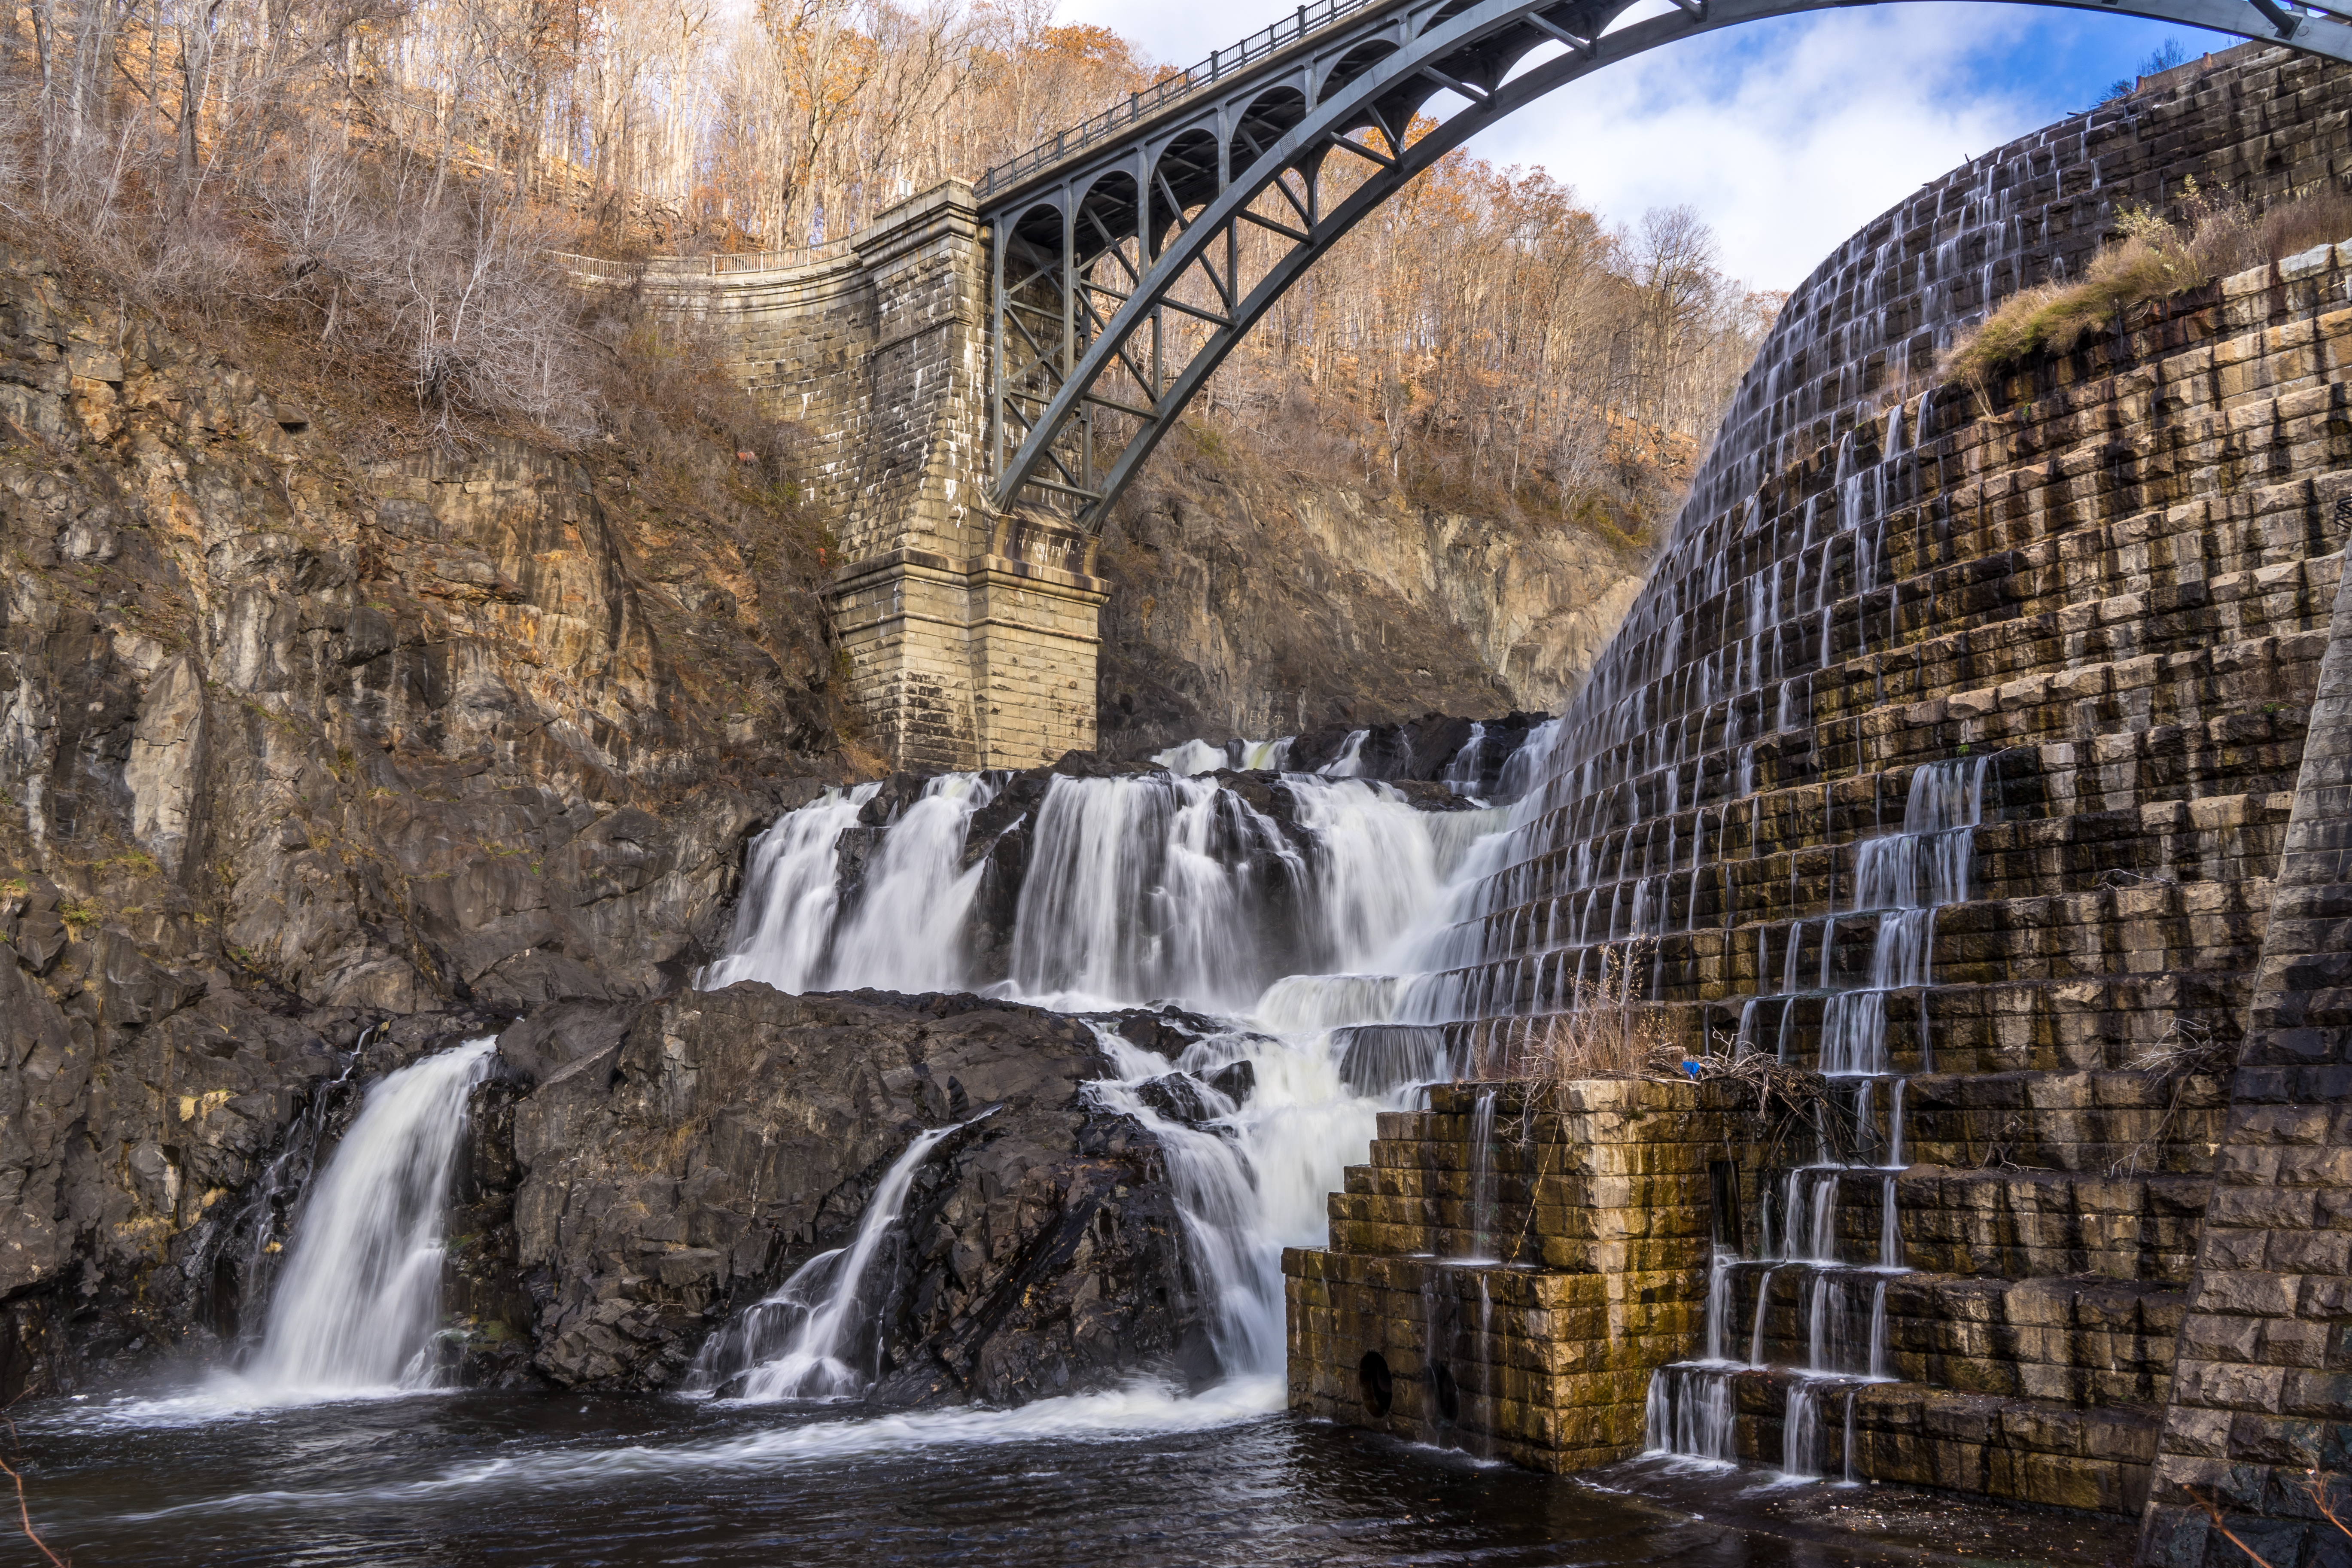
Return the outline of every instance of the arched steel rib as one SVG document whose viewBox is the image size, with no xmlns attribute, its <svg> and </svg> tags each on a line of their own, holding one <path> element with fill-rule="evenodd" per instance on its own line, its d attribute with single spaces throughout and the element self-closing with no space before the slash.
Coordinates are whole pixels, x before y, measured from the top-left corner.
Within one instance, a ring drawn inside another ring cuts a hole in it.
<svg viewBox="0 0 2352 1568">
<path fill-rule="evenodd" d="M 1149 213 L 1155 196 L 1178 213 L 1174 235 L 1075 360 L 998 478 L 994 501 L 1007 508 L 1032 481 L 1079 502 L 1079 521 L 1094 528 L 1185 405 L 1247 330 L 1314 260 L 1414 174 L 1499 119 L 1602 66 L 1684 38 L 1751 21 L 1887 0 L 1675 0 L 1675 11 L 1606 32 L 1629 5 L 1484 0 L 1402 43 L 1324 98 L 1268 147 L 1236 134 L 1258 156 L 1188 220 L 1157 166 L 1143 171 L 1138 199 Z M 2174 21 L 2352 61 L 2352 27 L 2334 15 L 2290 11 L 2273 0 L 2026 0 L 2031 4 Z M 1117 362 L 1150 388 L 1127 344 L 1164 306 L 1205 321 L 1210 336 L 1147 410 L 1105 400 L 1092 386 Z M 1005 245 L 1005 226 L 1041 204 L 1066 205 L 1113 163 L 1139 168 L 1141 150 L 1153 141 L 1172 142 L 1196 126 L 1140 124 L 1125 142 L 1099 143 L 1084 156 L 1025 180 L 986 213 Z M 1099 480 L 1085 487 L 1037 479 L 1058 433 L 1090 403 L 1137 415 L 1141 426 Z M 1365 160 L 1373 173 L 1336 207 L 1320 214 L 1283 187 L 1304 228 L 1245 210 L 1294 169 L 1308 173 L 1334 150 Z M 1231 299 L 1235 279 L 1219 279 L 1209 257 L 1244 221 L 1287 236 L 1294 244 L 1242 299 Z M 1349 134 L 1403 119 L 1380 111 L 1381 100 L 1423 102 L 1443 89 L 1467 104 L 1412 146 L 1384 153 Z M 1347 18 L 1348 26 L 1309 36 L 1318 57 L 1333 59 L 1394 32 L 1400 20 L 1441 8 L 1424 4 L 1366 7 Z M 1300 61 L 1293 55 L 1258 78 L 1244 72 L 1197 101 L 1202 111 L 1221 117 L 1297 79 Z M 1178 279 L 1199 264 L 1231 310 L 1223 319 L 1168 297 Z M 1461 58 L 1520 28 L 1532 34 L 1489 73 L 1498 84 L 1484 87 Z M 1555 41 L 1568 51 L 1508 79 L 1528 54 Z M 1082 258 L 1072 242 L 1061 260 L 1066 297 Z M 1001 374 L 1003 355 L 995 353 L 990 374 Z"/>
</svg>

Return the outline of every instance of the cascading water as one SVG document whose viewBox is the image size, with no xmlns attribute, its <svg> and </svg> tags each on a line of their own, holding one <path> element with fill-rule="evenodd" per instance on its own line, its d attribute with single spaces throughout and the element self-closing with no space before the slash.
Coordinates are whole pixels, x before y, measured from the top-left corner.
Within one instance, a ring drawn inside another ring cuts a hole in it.
<svg viewBox="0 0 2352 1568">
<path fill-rule="evenodd" d="M 938 1144 L 962 1128 L 959 1125 L 919 1131 L 887 1171 L 869 1201 L 849 1246 L 819 1254 L 802 1266 L 782 1285 L 706 1341 L 688 1373 L 688 1390 L 704 1392 L 737 1385 L 745 1401 L 845 1398 L 860 1393 L 872 1382 L 879 1346 L 878 1321 L 884 1302 L 874 1266 L 897 1231 L 900 1214 L 919 1166 Z"/>
<path fill-rule="evenodd" d="M 870 986 L 915 993 L 961 988 L 965 984 L 961 938 L 983 868 L 960 864 L 972 813 L 992 799 L 997 786 L 989 774 L 952 773 L 935 777 L 886 832 L 852 906 L 844 910 L 840 890 L 840 844 L 881 786 L 827 791 L 816 803 L 788 814 L 753 843 L 731 951 L 708 969 L 700 983 L 710 989 L 753 978 L 789 993 Z"/>
<path fill-rule="evenodd" d="M 1852 243 L 1804 285 L 1740 389 L 1651 581 L 1570 707 L 1508 760 L 1496 795 L 1514 805 L 1481 823 L 1420 817 L 1358 783 L 1368 733 L 1352 732 L 1311 790 L 1286 773 L 1296 816 L 1280 824 L 1196 773 L 1276 758 L 1202 744 L 1171 748 L 1153 779 L 1054 779 L 1039 802 L 1005 973 L 963 980 L 1073 1010 L 1165 999 L 1243 1017 L 1273 1036 L 1305 1085 L 1286 1106 L 1360 1115 L 1414 1081 L 1490 1071 L 1571 1007 L 1663 1000 L 1670 980 L 1664 948 L 1768 900 L 1787 912 L 1759 925 L 1754 1010 L 1740 1022 L 1747 1046 L 1797 1062 L 1811 1048 L 1871 1117 L 1874 1140 L 1852 1168 L 1824 1153 L 1779 1184 L 1759 1257 L 1722 1258 L 1711 1276 L 1707 1357 L 1662 1373 L 1652 1393 L 1657 1447 L 1730 1458 L 1728 1373 L 1767 1361 L 1775 1299 L 1797 1310 L 1804 1344 L 1780 1359 L 1822 1378 L 1884 1375 L 1885 1278 L 1900 1267 L 1900 1225 L 1885 1181 L 1903 1153 L 1903 1080 L 1886 1060 L 1887 1000 L 1926 981 L 1937 907 L 1964 894 L 1969 817 L 1906 823 L 1901 844 L 1864 849 L 1841 896 L 1806 910 L 1794 855 L 1780 886 L 1743 885 L 1769 809 L 1776 841 L 1827 833 L 1838 808 L 1821 770 L 1827 745 L 1866 750 L 1867 736 L 1818 728 L 1822 714 L 1846 712 L 1843 657 L 1899 649 L 1915 585 L 1897 579 L 1888 514 L 1921 499 L 1920 453 L 1938 423 L 1933 398 L 1865 397 L 1865 363 L 1916 363 L 2028 259 L 2009 191 L 2036 155 L 2031 144 L 1922 193 L 1892 226 L 1926 242 Z M 1234 1366 L 1273 1342 L 1264 1267 L 1276 1233 L 1314 1239 L 1326 1193 L 1361 1139 L 1283 1140 L 1267 1122 L 1286 1102 L 1262 1090 L 1222 1122 L 1234 1140 L 1160 1122 L 1131 1092 L 1148 1068 L 1108 1050 L 1118 1068 L 1092 1092 L 1146 1119 L 1176 1148 L 1191 1241 L 1230 1309 L 1222 1331 Z M 735 953 L 710 973 L 821 984 L 850 963 L 870 984 L 911 984 L 915 966 L 848 932 L 848 922 L 887 905 L 872 875 L 847 899 L 822 847 L 867 804 L 852 795 L 817 803 L 803 828 L 781 823 L 762 840 Z M 1788 1413 L 1794 1468 L 1819 1460 L 1817 1390 L 1802 1377 Z M 1878 1245 L 1839 1257 L 1840 1213 L 1876 1195 Z M 1913 791 L 1922 810 L 1982 782 L 1929 769 Z M 1273 1169 L 1299 1162 L 1297 1223 L 1275 1219 Z M 1818 1043 L 1792 1018 L 1801 991 L 1819 997 L 1831 1020 Z M 1783 484 L 1826 441 L 1834 471 Z M 1757 1289 L 1752 1323 L 1728 1322 L 1749 1279 Z M 1261 1085 L 1286 1064 L 1265 1057 Z"/>
<path fill-rule="evenodd" d="M 1820 1069 L 1853 1089 L 1856 1132 L 1885 1156 L 1878 1161 L 1840 1160 L 1825 1137 L 1812 1164 L 1789 1171 L 1764 1218 L 1761 1257 L 1737 1264 L 1718 1258 L 1717 1270 L 1745 1269 L 1757 1275 L 1754 1331 L 1747 1363 L 1722 1367 L 1713 1318 L 1729 1306 L 1710 1294 L 1709 1358 L 1661 1369 L 1653 1382 L 1648 1444 L 1654 1451 L 1711 1460 L 1728 1457 L 1729 1433 L 1707 1426 L 1738 1373 L 1766 1368 L 1765 1325 L 1776 1277 L 1793 1264 L 1806 1339 L 1802 1363 L 1779 1369 L 1788 1382 L 1782 1432 L 1784 1474 L 1809 1479 L 1822 1475 L 1821 1411 L 1825 1390 L 1843 1389 L 1845 1467 L 1850 1479 L 1856 1384 L 1888 1380 L 1886 1277 L 1903 1271 L 1895 1171 L 1903 1164 L 1905 1078 L 1892 1071 L 1885 1033 L 1887 992 L 1928 984 L 1934 917 L 1938 908 L 1968 899 L 1973 831 L 1980 821 L 1987 758 L 1924 764 L 1913 773 L 1901 831 L 1858 845 L 1853 915 L 1877 915 L 1870 962 L 1862 984 L 1824 997 Z M 1839 1257 L 1838 1206 L 1855 1175 L 1879 1169 L 1875 1255 L 1864 1261 Z M 1857 1351 L 1852 1326 L 1862 1286 L 1868 1286 L 1868 1325 Z M 1887 1121 L 1882 1132 L 1875 1112 L 1884 1085 Z"/>
<path fill-rule="evenodd" d="M 485 1037 L 439 1052 L 393 1073 L 366 1090 L 361 1110 L 319 1176 L 298 1219 L 263 1342 L 245 1374 L 254 1384 L 291 1395 L 427 1388 L 439 1380 L 430 1342 L 440 1325 L 444 1216 L 470 1093 L 488 1069 L 496 1040 Z"/>
<path fill-rule="evenodd" d="M 1473 722 L 1470 738 L 1449 763 L 1441 778 L 1454 794 L 1466 795 L 1475 794 L 1482 776 L 1485 726 L 1482 722 Z"/>
<path fill-rule="evenodd" d="M 730 952 L 708 970 L 700 984 L 712 989 L 752 978 L 795 994 L 818 984 L 830 951 L 838 900 L 838 847 L 842 835 L 856 822 L 860 811 L 880 790 L 878 783 L 846 790 L 828 789 L 817 802 L 784 815 L 751 847 Z"/>
<path fill-rule="evenodd" d="M 1419 1083 L 1453 1076 L 1449 1060 L 1400 1058 L 1366 1069 L 1349 1026 L 1387 1023 L 1449 916 L 1458 887 L 1478 875 L 1505 810 L 1418 811 L 1388 784 L 1332 773 L 1280 775 L 1286 826 L 1190 768 L 1278 758 L 1201 746 L 1161 754 L 1163 772 L 1110 778 L 1051 777 L 1038 804 L 1000 994 L 1087 1014 L 1167 1001 L 1234 1021 L 1192 1042 L 1174 1063 L 1209 1114 L 1202 1126 L 1171 1120 L 1141 1089 L 1172 1065 L 1095 1023 L 1111 1072 L 1087 1089 L 1097 1104 L 1140 1121 L 1160 1143 L 1220 1364 L 1277 1403 L 1284 1342 L 1280 1249 L 1322 1238 L 1328 1194 L 1370 1144 L 1379 1110 L 1402 1106 Z M 971 907 L 979 865 L 963 869 L 971 814 L 1002 786 L 976 774 L 949 774 L 883 830 L 853 898 L 838 895 L 840 844 L 875 797 L 873 789 L 831 793 L 782 819 L 754 844 L 732 951 L 710 967 L 704 983 L 845 984 L 914 991 L 943 984 Z M 753 1398 L 847 1398 L 871 1382 L 873 1319 L 890 1276 L 891 1236 L 914 1173 L 939 1134 L 924 1133 L 884 1179 L 846 1246 L 818 1256 L 711 1339 L 696 1368 L 698 1386 Z M 1253 1089 L 1238 1105 L 1206 1080 L 1236 1060 L 1251 1064 Z"/>
<path fill-rule="evenodd" d="M 1271 741 L 1233 740 L 1220 747 L 1201 740 L 1190 740 L 1154 754 L 1150 761 L 1179 776 L 1192 776 L 1222 770 L 1241 771 L 1281 771 L 1293 743 L 1293 736 Z"/>
<path fill-rule="evenodd" d="M 1345 739 L 1339 755 L 1317 770 L 1322 776 L 1336 778 L 1358 777 L 1362 770 L 1361 753 L 1363 746 L 1370 733 L 1370 730 L 1357 730 L 1349 732 Z"/>
<path fill-rule="evenodd" d="M 1145 774 L 1127 779 L 1052 779 L 1040 809 L 1029 871 L 1023 884 L 1011 959 L 1013 982 L 1024 994 L 1077 994 L 1114 1003 L 1181 997 L 1225 1010 L 1246 1005 L 1264 984 L 1260 957 L 1276 933 L 1261 924 L 1281 892 L 1303 883 L 1305 868 L 1278 828 L 1238 796 L 1206 781 Z"/>
<path fill-rule="evenodd" d="M 1793 294 L 1732 405 L 1646 585 L 1565 713 L 1512 764 L 1525 773 L 1508 830 L 1486 842 L 1455 888 L 1420 974 L 1349 997 L 1315 988 L 1334 1007 L 1354 1004 L 1365 1077 L 1392 1063 L 1479 1073 L 1549 1037 L 1556 1016 L 1601 999 L 1693 1005 L 1720 984 L 1738 993 L 1739 1048 L 1822 1069 L 1864 1123 L 1859 1147 L 1826 1151 L 1773 1187 L 1758 1256 L 1727 1262 L 1734 1303 L 1757 1291 L 1749 1333 L 1710 1338 L 1708 1356 L 1665 1370 L 1653 1389 L 1652 1446 L 1685 1456 L 1732 1456 L 1725 1384 L 1748 1364 L 1852 1380 L 1887 1374 L 1883 1283 L 1902 1266 L 1902 1221 L 1890 1177 L 1906 1157 L 1906 1078 L 1889 1058 L 1889 1006 L 1916 994 L 1916 1072 L 1933 1066 L 1926 996 L 1938 909 L 1967 897 L 1968 862 L 1990 762 L 1969 757 L 1914 769 L 1902 831 L 1884 833 L 1874 805 L 1859 820 L 1832 784 L 1895 765 L 1856 708 L 1928 694 L 1929 664 L 1910 651 L 1935 619 L 1923 577 L 1948 560 L 1941 491 L 1926 479 L 1944 422 L 1937 388 L 1874 391 L 1871 365 L 1925 363 L 1969 316 L 2088 237 L 2051 225 L 2029 250 L 2011 192 L 2053 154 L 2035 138 L 1926 189 L 1889 216 L 1890 241 L 1855 237 Z M 1807 1391 L 1787 1411 L 1793 1468 L 1809 1468 L 1805 1423 L 1819 1420 Z M 1770 1345 L 1772 1314 L 1794 1310 L 1794 1345 Z M 1871 1215 L 1852 1241 L 1836 1246 L 1842 1206 Z M 1810 878 L 1796 851 L 1824 848 L 1829 878 Z"/>
<path fill-rule="evenodd" d="M 1472 1166 L 1470 1176 L 1471 1249 L 1465 1261 L 1482 1262 L 1493 1260 L 1491 1240 L 1496 1200 L 1496 1174 L 1494 1163 L 1494 1145 L 1496 1092 L 1490 1088 L 1480 1092 L 1475 1102 L 1470 1134 Z"/>
</svg>

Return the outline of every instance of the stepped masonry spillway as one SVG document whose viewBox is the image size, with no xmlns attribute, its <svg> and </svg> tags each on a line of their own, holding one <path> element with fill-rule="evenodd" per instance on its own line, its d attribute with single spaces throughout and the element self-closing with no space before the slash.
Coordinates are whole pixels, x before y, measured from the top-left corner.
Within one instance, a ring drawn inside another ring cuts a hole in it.
<svg viewBox="0 0 2352 1568">
<path fill-rule="evenodd" d="M 2162 205 L 2189 178 L 2262 202 L 2338 187 L 2352 163 L 2344 72 L 2250 45 L 1970 162 L 1859 232 L 1794 292 L 1735 400 L 1646 588 L 1538 760 L 1538 777 L 1381 1049 L 1479 1076 L 1518 1071 L 1594 1003 L 1644 1011 L 1688 1058 L 1762 1054 L 1822 1074 L 1830 1098 L 1812 1121 L 1769 1141 L 1726 1083 L 1502 1084 L 1503 1115 L 1466 1085 L 1384 1117 L 1370 1159 L 1331 1200 L 1329 1246 L 1286 1255 L 1293 1408 L 1559 1469 L 1642 1453 L 2144 1516 L 2149 1561 L 2231 1562 L 2186 1489 L 2209 1492 L 2289 1562 L 2328 1542 L 2294 1490 L 2352 1415 L 2325 1339 L 2348 1274 L 2332 1221 L 2347 1198 L 2338 938 L 2352 614 L 2340 608 L 2341 555 L 2352 524 L 2352 249 L 2329 246 L 2133 310 L 2066 357 L 2032 359 L 1979 390 L 1937 381 L 1953 335 L 2009 292 L 2078 270 L 2124 205 Z"/>
</svg>

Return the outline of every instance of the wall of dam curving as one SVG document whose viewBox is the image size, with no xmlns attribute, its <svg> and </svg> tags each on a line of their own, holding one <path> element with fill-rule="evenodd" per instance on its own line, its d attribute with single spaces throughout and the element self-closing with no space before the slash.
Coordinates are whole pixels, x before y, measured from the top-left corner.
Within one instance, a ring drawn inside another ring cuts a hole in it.
<svg viewBox="0 0 2352 1568">
<path fill-rule="evenodd" d="M 2352 173 L 2352 71 L 2247 45 L 1986 154 L 1911 195 L 1853 237 L 1797 289 L 1735 400 L 1657 569 L 1555 733 L 1545 775 L 1458 916 L 1446 968 L 1409 982 L 1386 1040 L 1412 1031 L 1493 1074 L 1541 1050 L 1580 1005 L 1654 1003 L 1685 1053 L 1761 1054 L 1827 1075 L 1828 1109 L 1777 1143 L 1720 1121 L 1722 1088 L 1655 1086 L 1595 1121 L 1591 1104 L 1486 1127 L 1465 1094 L 1384 1122 L 1373 1157 L 1332 1200 L 1331 1249 L 1286 1256 L 1293 1407 L 1559 1468 L 1645 1449 L 2143 1516 L 2148 1561 L 2237 1560 L 2188 1489 L 2214 1499 L 2274 1563 L 2320 1561 L 2336 1540 L 2298 1489 L 2306 1468 L 2343 1469 L 2352 1127 L 2344 1105 L 2345 728 L 2352 616 L 2337 614 L 2352 491 L 2352 248 L 2325 247 L 2147 308 L 1975 394 L 1936 379 L 1953 333 L 2011 291 L 2079 270 L 2126 204 L 2160 205 L 2195 182 L 2263 204 L 2343 187 Z M 1620 1178 L 1591 1225 L 1571 1225 L 1540 1158 L 1581 1117 L 1592 1171 Z M 1478 1206 L 1514 1215 L 1548 1251 L 1470 1243 Z M 1553 1311 L 1529 1269 L 1591 1275 Z"/>
</svg>

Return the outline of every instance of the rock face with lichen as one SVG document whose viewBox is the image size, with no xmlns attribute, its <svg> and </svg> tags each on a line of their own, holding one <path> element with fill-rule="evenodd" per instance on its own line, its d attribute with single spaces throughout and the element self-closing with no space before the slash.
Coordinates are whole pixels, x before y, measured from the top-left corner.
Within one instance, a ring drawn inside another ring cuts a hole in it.
<svg viewBox="0 0 2352 1568">
<path fill-rule="evenodd" d="M 56 268 L 21 250 L 0 248 L 0 547 L 10 563 L 0 631 L 0 1386 L 56 1386 L 135 1346 L 141 1355 L 234 1315 L 241 1269 L 221 1251 L 230 1220 L 370 1024 L 402 1017 L 419 1049 L 564 996 L 636 998 L 676 989 L 719 931 L 747 834 L 837 774 L 832 652 L 782 518 L 738 506 L 721 529 L 656 510 L 640 456 L 607 447 L 572 456 L 489 440 L 460 458 L 354 459 L 359 432 L 291 402 L 151 319 L 77 295 Z M 661 493 L 722 495 L 733 454 L 686 452 Z"/>
<path fill-rule="evenodd" d="M 1118 506 L 1104 532 L 1099 569 L 1112 588 L 1101 613 L 1097 743 L 1105 755 L 1142 755 L 1192 737 L 1269 739 L 1305 731 L 1399 724 L 1428 711 L 1475 715 L 1515 709 L 1558 710 L 1576 689 L 1642 584 L 1647 555 L 1574 525 L 1496 521 L 1420 506 L 1338 476 L 1276 477 L 1226 451 L 1212 458 L 1189 433 L 1170 444 Z"/>
</svg>

